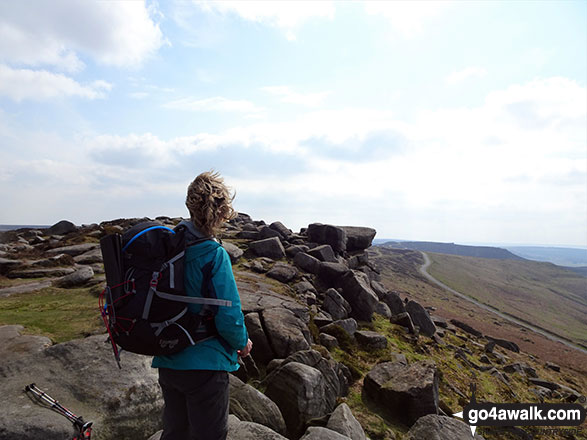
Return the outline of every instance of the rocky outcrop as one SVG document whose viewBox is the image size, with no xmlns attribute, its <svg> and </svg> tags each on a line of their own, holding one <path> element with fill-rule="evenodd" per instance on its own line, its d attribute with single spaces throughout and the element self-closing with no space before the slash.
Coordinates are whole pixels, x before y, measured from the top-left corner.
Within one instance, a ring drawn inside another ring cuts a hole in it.
<svg viewBox="0 0 587 440">
<path fill-rule="evenodd" d="M 336 432 L 353 440 L 366 440 L 366 436 L 362 427 L 352 413 L 352 412 L 346 403 L 342 403 L 334 410 L 327 423 L 326 427 L 331 430 Z"/>
<path fill-rule="evenodd" d="M 342 295 L 348 302 L 352 308 L 351 315 L 359 320 L 367 321 L 371 321 L 373 313 L 378 302 L 378 298 L 371 288 L 369 281 L 368 276 L 362 272 L 352 270 L 345 274 L 340 281 L 340 286 L 342 289 Z"/>
<path fill-rule="evenodd" d="M 268 257 L 274 259 L 280 259 L 285 257 L 285 250 L 279 238 L 277 237 L 273 237 L 271 238 L 267 238 L 262 240 L 254 241 L 249 244 L 250 249 L 257 255 L 261 257 Z"/>
<path fill-rule="evenodd" d="M 345 232 L 347 239 L 346 250 L 350 252 L 353 251 L 358 251 L 366 249 L 371 246 L 372 241 L 376 234 L 376 230 L 372 228 L 364 227 L 344 226 L 339 228 Z"/>
<path fill-rule="evenodd" d="M 296 438 L 303 433 L 307 422 L 314 418 L 322 417 L 333 409 L 327 406 L 326 389 L 326 382 L 322 373 L 315 368 L 298 362 L 289 362 L 270 375 L 267 381 L 266 395 L 277 404 L 283 414 L 289 435 Z"/>
<path fill-rule="evenodd" d="M 406 310 L 409 314 L 412 321 L 414 325 L 418 326 L 420 330 L 420 334 L 432 337 L 436 331 L 436 327 L 430 316 L 423 306 L 416 302 L 411 299 L 406 305 Z"/>
<path fill-rule="evenodd" d="M 347 237 L 346 232 L 342 228 L 331 225 L 326 225 L 318 223 L 313 223 L 308 226 L 306 233 L 309 241 L 320 244 L 330 245 L 333 251 L 337 253 L 345 252 L 347 248 Z"/>
<path fill-rule="evenodd" d="M 365 377 L 363 387 L 363 394 L 380 407 L 383 414 L 410 426 L 419 418 L 428 414 L 438 414 L 439 408 L 439 380 L 436 368 L 431 362 L 419 362 L 408 365 L 400 362 L 386 362 L 375 366 Z"/>
<path fill-rule="evenodd" d="M 255 422 L 270 428 L 275 431 L 281 434 L 285 434 L 286 426 L 282 415 L 276 404 L 270 399 L 262 393 L 253 387 L 244 383 L 234 375 L 229 375 L 230 381 L 230 412 L 235 415 L 242 421 Z"/>
</svg>

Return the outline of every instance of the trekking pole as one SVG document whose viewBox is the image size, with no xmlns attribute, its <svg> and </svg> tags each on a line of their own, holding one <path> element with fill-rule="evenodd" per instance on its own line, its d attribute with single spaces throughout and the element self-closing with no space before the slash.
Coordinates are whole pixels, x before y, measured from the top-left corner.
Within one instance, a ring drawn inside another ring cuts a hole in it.
<svg viewBox="0 0 587 440">
<path fill-rule="evenodd" d="M 74 427 L 79 433 L 74 436 L 73 440 L 90 440 L 93 422 L 85 422 L 81 416 L 77 416 L 71 411 L 62 405 L 56 400 L 40 389 L 33 383 L 26 386 L 24 391 L 32 393 L 36 400 L 41 403 L 44 403 L 57 413 L 67 418 L 72 423 Z"/>
</svg>

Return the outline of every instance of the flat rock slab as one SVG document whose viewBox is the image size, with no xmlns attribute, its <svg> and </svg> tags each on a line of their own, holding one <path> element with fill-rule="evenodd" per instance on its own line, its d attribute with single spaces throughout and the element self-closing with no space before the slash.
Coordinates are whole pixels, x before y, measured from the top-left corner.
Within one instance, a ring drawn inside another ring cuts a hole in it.
<svg viewBox="0 0 587 440">
<path fill-rule="evenodd" d="M 71 438 L 72 426 L 67 419 L 36 403 L 23 392 L 25 386 L 34 382 L 40 388 L 75 413 L 94 423 L 93 439 L 145 439 L 159 429 L 163 401 L 157 379 L 157 370 L 150 367 L 151 358 L 124 352 L 122 356 L 122 371 L 117 367 L 104 334 L 52 346 L 42 351 L 18 358 L 0 357 L 0 378 L 3 398 L 0 404 L 0 439 L 37 440 L 60 440 Z"/>
<path fill-rule="evenodd" d="M 20 325 L 7 325 L 3 326 L 0 326 L 0 359 L 15 359 L 33 353 L 39 352 L 52 345 L 52 341 L 47 337 L 35 335 L 24 335 L 22 334 L 24 327 Z"/>
<path fill-rule="evenodd" d="M 8 273 L 7 278 L 37 278 L 56 277 L 60 277 L 68 275 L 76 271 L 75 269 L 68 267 L 66 268 L 39 268 L 31 269 L 15 270 Z"/>
<path fill-rule="evenodd" d="M 51 249 L 46 252 L 49 254 L 61 254 L 61 253 L 73 256 L 77 256 L 96 249 L 99 249 L 100 245 L 96 243 L 85 243 L 81 244 L 62 247 Z"/>
<path fill-rule="evenodd" d="M 16 294 L 31 292 L 43 289 L 51 286 L 52 282 L 51 280 L 43 280 L 45 281 L 24 284 L 8 287 L 0 289 L 0 298 L 10 296 Z"/>
</svg>

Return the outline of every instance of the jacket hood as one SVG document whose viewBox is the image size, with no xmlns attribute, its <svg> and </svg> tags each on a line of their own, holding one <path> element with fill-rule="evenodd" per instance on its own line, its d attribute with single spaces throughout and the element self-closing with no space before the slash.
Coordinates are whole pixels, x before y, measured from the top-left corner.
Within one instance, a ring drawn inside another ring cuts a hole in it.
<svg viewBox="0 0 587 440">
<path fill-rule="evenodd" d="M 190 220 L 182 220 L 177 226 L 176 228 L 182 226 L 186 228 L 186 241 L 187 245 L 186 254 L 186 258 L 188 261 L 193 259 L 202 257 L 204 255 L 216 250 L 221 245 L 212 237 L 207 237 L 199 231 L 199 230 Z M 204 238 L 209 238 L 208 240 L 199 242 L 195 244 L 190 244 L 196 241 Z"/>
</svg>

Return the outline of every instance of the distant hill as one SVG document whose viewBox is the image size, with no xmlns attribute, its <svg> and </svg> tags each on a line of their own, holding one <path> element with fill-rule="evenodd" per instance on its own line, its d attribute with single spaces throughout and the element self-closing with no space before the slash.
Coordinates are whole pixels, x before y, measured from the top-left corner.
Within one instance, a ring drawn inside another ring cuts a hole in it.
<svg viewBox="0 0 587 440">
<path fill-rule="evenodd" d="M 537 246 L 507 246 L 506 249 L 519 256 L 525 259 L 554 263 L 560 266 L 567 266 L 574 267 L 587 266 L 587 248 L 581 248 L 547 247 Z"/>
<path fill-rule="evenodd" d="M 523 260 L 525 259 L 505 249 L 495 247 L 483 246 L 471 246 L 459 245 L 452 243 L 429 242 L 419 241 L 390 241 L 379 245 L 386 247 L 398 249 L 406 249 L 445 254 L 472 257 L 493 259 L 502 260 L 506 259 L 511 260 Z"/>
</svg>

